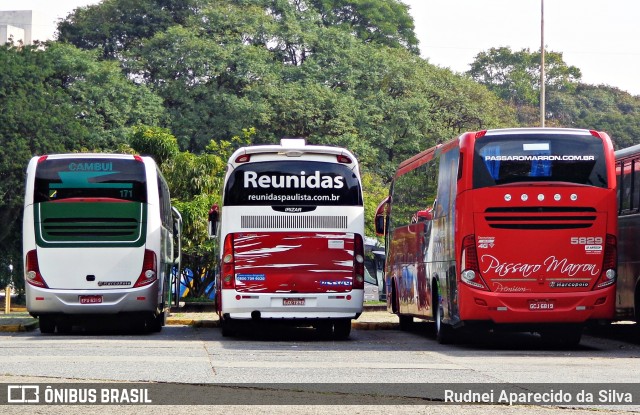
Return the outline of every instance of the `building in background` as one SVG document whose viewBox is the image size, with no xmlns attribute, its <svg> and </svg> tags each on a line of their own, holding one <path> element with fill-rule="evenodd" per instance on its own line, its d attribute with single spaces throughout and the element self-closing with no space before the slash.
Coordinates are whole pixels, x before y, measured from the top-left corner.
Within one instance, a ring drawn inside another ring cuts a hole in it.
<svg viewBox="0 0 640 415">
<path fill-rule="evenodd" d="M 45 41 L 51 39 L 51 33 L 53 33 L 54 22 L 47 22 L 45 16 L 41 13 L 29 10 L 20 10 L 18 11 L 0 11 L 0 44 L 4 44 L 10 42 L 16 45 L 21 43 L 27 45 L 32 44 L 37 40 Z"/>
</svg>

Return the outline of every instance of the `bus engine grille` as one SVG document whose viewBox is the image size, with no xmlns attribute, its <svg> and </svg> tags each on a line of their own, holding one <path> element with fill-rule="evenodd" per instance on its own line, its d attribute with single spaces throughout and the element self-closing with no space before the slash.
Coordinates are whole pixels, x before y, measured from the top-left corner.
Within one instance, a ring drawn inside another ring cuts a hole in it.
<svg viewBox="0 0 640 415">
<path fill-rule="evenodd" d="M 490 228 L 505 229 L 532 230 L 563 229 L 573 229 L 588 228 L 592 226 L 596 219 L 596 209 L 588 207 L 512 207 L 508 208 L 487 208 L 485 211 L 485 219 Z"/>
<path fill-rule="evenodd" d="M 71 239 L 94 238 L 115 238 L 119 240 L 123 238 L 130 239 L 136 239 L 140 233 L 138 221 L 134 218 L 47 218 L 43 223 L 44 236 L 48 238 L 61 238 L 67 240 Z"/>
<path fill-rule="evenodd" d="M 322 216 L 300 215 L 271 215 L 269 216 L 241 216 L 241 228 L 255 228 L 294 229 L 347 229 L 347 216 Z"/>
</svg>

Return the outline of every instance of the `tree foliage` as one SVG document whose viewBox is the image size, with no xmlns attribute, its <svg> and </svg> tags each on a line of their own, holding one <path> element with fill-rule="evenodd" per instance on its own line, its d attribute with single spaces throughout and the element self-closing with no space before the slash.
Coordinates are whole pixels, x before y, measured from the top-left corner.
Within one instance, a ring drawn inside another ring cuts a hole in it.
<svg viewBox="0 0 640 415">
<path fill-rule="evenodd" d="M 174 25 L 184 24 L 188 18 L 196 11 L 199 0 L 103 0 L 99 5 L 82 7 L 76 9 L 58 24 L 58 41 L 70 43 L 82 49 L 99 49 L 103 58 L 113 58 L 120 57 L 123 51 L 128 50 L 138 44 L 143 39 L 150 38 L 155 34 L 163 31 Z"/>
<path fill-rule="evenodd" d="M 550 123 L 561 126 L 602 130 L 609 133 L 617 149 L 628 147 L 640 142 L 640 125 L 638 121 L 640 117 L 640 97 L 631 95 L 616 88 L 602 85 L 598 86 L 579 84 L 573 93 L 556 92 L 549 95 L 547 105 L 547 116 Z"/>
<path fill-rule="evenodd" d="M 528 49 L 513 52 L 509 47 L 500 47 L 479 53 L 475 58 L 468 73 L 474 80 L 486 86 L 501 98 L 517 108 L 539 106 L 540 88 L 540 68 L 541 56 L 540 51 L 532 52 Z M 576 67 L 567 65 L 564 61 L 561 53 L 550 51 L 545 51 L 545 89 L 550 93 L 564 91 L 572 92 L 581 78 L 581 71 Z M 521 112 L 520 122 L 527 124 L 535 121 L 526 116 L 529 112 L 525 110 Z"/>
<path fill-rule="evenodd" d="M 408 6 L 399 1 L 371 0 L 312 0 L 311 3 L 320 14 L 322 24 L 326 27 L 344 27 L 346 31 L 354 33 L 357 37 L 365 42 L 372 42 L 392 47 L 403 47 L 417 54 L 418 50 L 418 41 L 414 31 L 414 23 L 408 12 Z"/>
</svg>

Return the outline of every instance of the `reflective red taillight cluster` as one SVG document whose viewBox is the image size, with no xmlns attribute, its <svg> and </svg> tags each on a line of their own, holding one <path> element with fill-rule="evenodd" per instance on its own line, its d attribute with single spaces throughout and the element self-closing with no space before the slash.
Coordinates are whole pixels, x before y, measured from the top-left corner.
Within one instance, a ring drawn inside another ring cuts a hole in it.
<svg viewBox="0 0 640 415">
<path fill-rule="evenodd" d="M 235 288 L 235 277 L 234 252 L 234 241 L 233 234 L 228 234 L 225 239 L 222 259 L 221 270 L 221 288 L 226 289 L 231 289 Z"/>
<path fill-rule="evenodd" d="M 602 271 L 600 276 L 594 288 L 595 289 L 601 289 L 615 284 L 617 275 L 617 241 L 615 235 L 607 234 L 606 238 L 603 262 Z"/>
<path fill-rule="evenodd" d="M 471 234 L 464 237 L 462 243 L 461 266 L 461 281 L 466 284 L 474 288 L 488 291 L 489 290 L 486 284 L 480 275 L 477 253 L 475 242 L 475 235 Z"/>
<path fill-rule="evenodd" d="M 25 262 L 26 266 L 26 282 L 34 286 L 42 288 L 49 288 L 42 276 L 39 269 L 39 265 L 36 250 L 32 250 L 27 253 Z"/>
<path fill-rule="evenodd" d="M 364 262 L 364 247 L 362 235 L 356 233 L 354 243 L 354 258 L 353 281 L 353 289 L 364 289 L 364 277 L 365 273 Z"/>
<path fill-rule="evenodd" d="M 152 283 L 157 280 L 157 260 L 156 255 L 153 251 L 145 250 L 142 270 L 139 277 L 134 285 L 134 288 L 146 286 Z"/>
</svg>

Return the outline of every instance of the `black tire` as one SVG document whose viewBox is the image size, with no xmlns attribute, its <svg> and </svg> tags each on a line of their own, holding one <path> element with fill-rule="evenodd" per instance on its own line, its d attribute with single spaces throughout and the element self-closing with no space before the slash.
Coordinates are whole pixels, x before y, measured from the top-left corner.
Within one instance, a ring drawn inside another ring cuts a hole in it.
<svg viewBox="0 0 640 415">
<path fill-rule="evenodd" d="M 331 322 L 327 321 L 318 322 L 315 326 L 316 333 L 319 338 L 324 340 L 331 339 L 333 335 L 333 325 Z"/>
<path fill-rule="evenodd" d="M 410 330 L 413 324 L 413 317 L 411 316 L 402 315 L 398 314 L 399 320 L 399 326 L 400 330 L 406 331 Z"/>
<path fill-rule="evenodd" d="M 444 317 L 444 309 L 441 301 L 441 297 L 438 284 L 435 282 L 433 292 L 433 299 L 432 304 L 434 315 L 433 314 L 436 341 L 441 344 L 450 344 L 454 342 L 454 329 L 443 321 Z"/>
<path fill-rule="evenodd" d="M 71 321 L 67 319 L 63 318 L 62 318 L 57 321 L 56 327 L 57 325 L 57 330 L 59 334 L 70 334 L 72 333 L 73 325 Z"/>
<path fill-rule="evenodd" d="M 395 285 L 395 280 L 392 280 L 391 295 L 391 312 L 394 314 L 399 314 L 399 304 L 397 296 L 397 291 Z"/>
<path fill-rule="evenodd" d="M 579 324 L 568 324 L 566 325 L 561 325 L 540 331 L 539 333 L 544 344 L 549 346 L 563 348 L 574 348 L 578 346 L 581 340 L 583 329 L 583 325 Z"/>
<path fill-rule="evenodd" d="M 336 320 L 333 324 L 333 338 L 337 340 L 345 340 L 349 338 L 351 330 L 352 324 L 350 319 L 342 319 Z"/>
<path fill-rule="evenodd" d="M 43 334 L 53 334 L 55 331 L 56 325 L 55 320 L 53 317 L 47 316 L 40 316 L 39 319 L 39 324 L 40 332 Z"/>
<path fill-rule="evenodd" d="M 232 323 L 231 319 L 225 318 L 220 319 L 221 331 L 223 337 L 231 337 L 235 335 L 235 330 Z"/>
<path fill-rule="evenodd" d="M 152 314 L 147 317 L 145 324 L 147 332 L 152 333 L 156 333 L 161 332 L 165 319 L 165 313 L 163 312 L 157 315 Z"/>
</svg>

